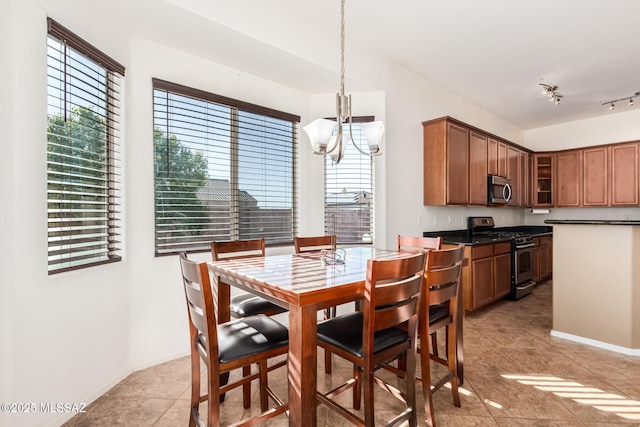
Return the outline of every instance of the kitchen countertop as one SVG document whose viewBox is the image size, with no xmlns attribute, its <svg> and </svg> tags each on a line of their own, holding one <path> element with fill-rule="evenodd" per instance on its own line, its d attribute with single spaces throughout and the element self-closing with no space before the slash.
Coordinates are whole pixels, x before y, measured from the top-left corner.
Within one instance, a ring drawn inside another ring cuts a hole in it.
<svg viewBox="0 0 640 427">
<path fill-rule="evenodd" d="M 483 235 L 470 235 L 466 229 L 464 230 L 449 230 L 430 232 L 423 232 L 423 237 L 436 237 L 441 236 L 444 244 L 454 244 L 477 245 L 512 241 L 510 237 L 491 237 Z M 512 227 L 504 227 L 494 228 L 493 231 L 498 232 L 519 232 L 526 233 L 535 237 L 546 235 L 552 235 L 553 226 L 514 226 Z"/>
<path fill-rule="evenodd" d="M 550 219 L 543 221 L 547 224 L 562 224 L 585 225 L 630 225 L 634 226 L 640 225 L 640 220 L 558 220 Z"/>
</svg>

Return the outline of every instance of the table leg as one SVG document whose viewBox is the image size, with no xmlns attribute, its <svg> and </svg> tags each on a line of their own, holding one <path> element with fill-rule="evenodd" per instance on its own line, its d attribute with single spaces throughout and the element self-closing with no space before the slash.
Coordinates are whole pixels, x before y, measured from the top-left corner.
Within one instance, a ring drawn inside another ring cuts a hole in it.
<svg viewBox="0 0 640 427">
<path fill-rule="evenodd" d="M 317 309 L 313 306 L 291 306 L 289 313 L 289 343 L 288 366 L 289 388 L 289 426 L 295 426 L 316 427 L 317 422 L 316 417 L 317 352 Z"/>
</svg>

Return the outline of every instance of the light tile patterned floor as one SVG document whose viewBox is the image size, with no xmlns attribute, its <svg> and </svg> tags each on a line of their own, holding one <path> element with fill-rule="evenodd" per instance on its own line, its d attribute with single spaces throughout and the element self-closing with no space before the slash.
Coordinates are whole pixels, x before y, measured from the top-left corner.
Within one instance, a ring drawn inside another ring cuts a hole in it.
<svg viewBox="0 0 640 427">
<path fill-rule="evenodd" d="M 443 388 L 433 395 L 438 427 L 456 426 L 556 426 L 569 427 L 640 426 L 640 357 L 627 356 L 551 337 L 551 281 L 537 285 L 533 294 L 519 301 L 501 301 L 465 318 L 465 382 L 461 392 L 461 408 L 453 407 L 450 390 Z M 190 382 L 189 358 L 181 358 L 132 374 L 88 407 L 86 412 L 71 419 L 65 426 L 188 426 Z M 223 407 L 223 422 L 232 422 L 246 416 L 260 407 L 254 395 L 252 409 L 246 411 L 242 408 L 240 390 L 229 393 Z M 399 407 L 380 389 L 376 395 L 376 415 L 382 425 Z M 351 372 L 347 364 L 335 362 L 333 377 L 325 375 L 320 365 L 318 387 L 325 390 Z M 318 407 L 318 427 L 336 427 L 351 425 L 325 407 Z M 270 383 L 282 397 L 287 395 L 284 371 L 277 371 L 270 378 Z M 288 419 L 283 415 L 266 424 L 272 426 L 288 426 Z M 421 411 L 419 425 L 426 425 Z M 417 396 L 422 403 L 422 392 Z"/>
</svg>

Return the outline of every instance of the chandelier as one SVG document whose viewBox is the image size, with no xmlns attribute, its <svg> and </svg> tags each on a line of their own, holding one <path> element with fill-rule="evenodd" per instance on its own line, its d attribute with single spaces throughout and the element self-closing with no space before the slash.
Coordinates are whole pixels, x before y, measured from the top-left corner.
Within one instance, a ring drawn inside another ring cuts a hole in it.
<svg viewBox="0 0 640 427">
<path fill-rule="evenodd" d="M 339 93 L 336 93 L 336 119 L 332 120 L 320 118 L 303 127 L 310 140 L 312 148 L 314 154 L 329 155 L 336 165 L 343 158 L 346 145 L 351 142 L 361 154 L 371 156 L 381 155 L 381 143 L 384 133 L 384 125 L 382 121 L 359 123 L 367 143 L 368 148 L 362 148 L 354 141 L 352 125 L 351 95 L 345 95 L 344 87 L 345 73 L 345 59 L 344 55 L 345 49 L 345 0 L 341 0 L 341 54 L 340 87 Z M 348 124 L 348 135 L 343 134 L 343 124 Z"/>
</svg>

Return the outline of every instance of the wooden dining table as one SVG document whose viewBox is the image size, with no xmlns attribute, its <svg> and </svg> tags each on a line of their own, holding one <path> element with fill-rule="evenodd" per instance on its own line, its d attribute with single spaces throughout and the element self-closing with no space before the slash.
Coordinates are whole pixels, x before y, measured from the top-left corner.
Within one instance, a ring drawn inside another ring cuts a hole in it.
<svg viewBox="0 0 640 427">
<path fill-rule="evenodd" d="M 218 321 L 222 323 L 230 320 L 230 285 L 260 296 L 289 310 L 289 351 L 288 355 L 289 405 L 289 425 L 316 427 L 317 333 L 318 310 L 362 299 L 368 259 L 396 259 L 410 256 L 410 252 L 379 249 L 368 246 L 344 248 L 344 263 L 334 264 L 325 261 L 321 253 L 290 254 L 210 262 L 208 266 L 213 278 L 214 295 L 218 297 Z"/>
</svg>

